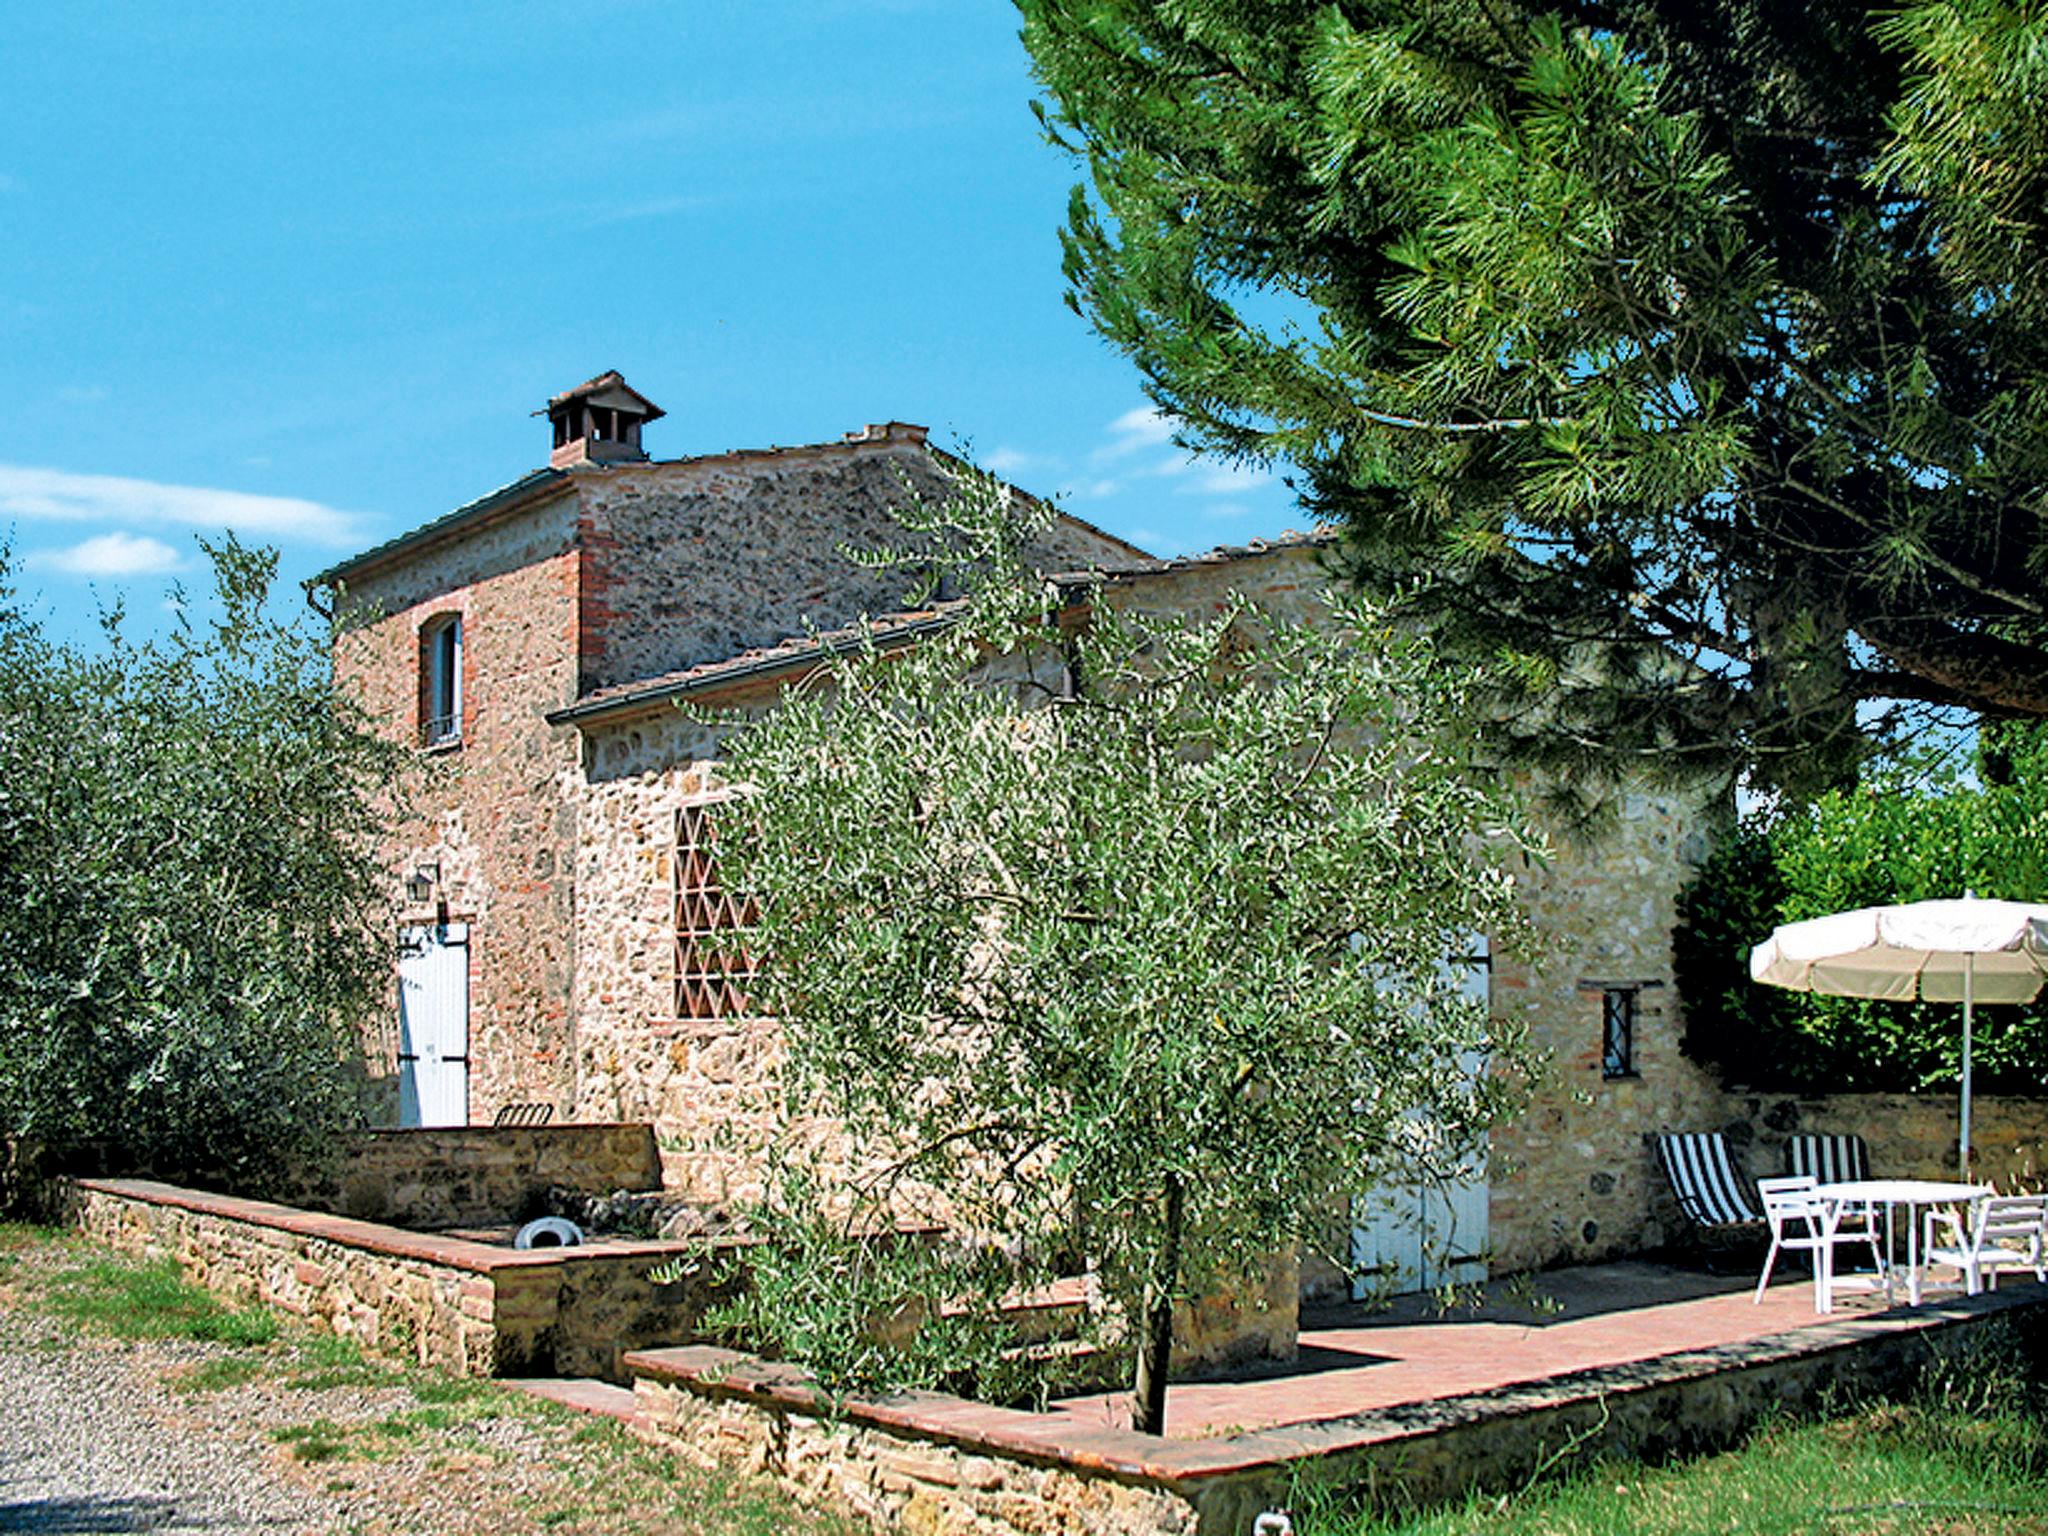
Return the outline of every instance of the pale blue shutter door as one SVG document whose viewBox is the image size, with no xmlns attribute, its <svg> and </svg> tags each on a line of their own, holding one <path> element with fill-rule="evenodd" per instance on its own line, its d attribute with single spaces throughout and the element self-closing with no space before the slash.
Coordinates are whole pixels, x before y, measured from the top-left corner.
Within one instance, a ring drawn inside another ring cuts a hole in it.
<svg viewBox="0 0 2048 1536">
<path fill-rule="evenodd" d="M 1464 1152 L 1454 1176 L 1446 1183 L 1387 1185 L 1358 1198 L 1353 1205 L 1351 1243 L 1353 1299 L 1366 1299 L 1484 1281 L 1490 1232 L 1487 1147 L 1484 1142 Z M 1454 980 L 1462 996 L 1490 1007 L 1491 950 L 1485 935 L 1469 935 L 1461 953 L 1445 961 L 1446 979 Z M 1477 1053 L 1465 1053 L 1457 1064 L 1462 1078 L 1475 1085 L 1486 1064 Z M 1417 1121 L 1410 1129 L 1419 1137 L 1428 1137 L 1431 1128 Z"/>
<path fill-rule="evenodd" d="M 468 935 L 465 923 L 414 928 L 402 932 L 399 972 L 400 1020 L 400 1126 L 456 1126 L 468 1124 L 467 1079 L 468 1035 Z"/>
</svg>

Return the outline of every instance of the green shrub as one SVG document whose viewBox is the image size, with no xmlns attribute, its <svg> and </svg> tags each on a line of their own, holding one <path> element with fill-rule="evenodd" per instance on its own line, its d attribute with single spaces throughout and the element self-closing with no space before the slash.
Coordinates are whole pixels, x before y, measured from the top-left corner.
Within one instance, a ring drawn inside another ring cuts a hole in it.
<svg viewBox="0 0 2048 1536">
<path fill-rule="evenodd" d="M 1674 950 L 1678 985 L 1686 1003 L 1686 1051 L 1743 1086 L 1791 1091 L 1913 1091 L 1957 1080 L 1961 1039 L 1956 1005 L 1817 997 L 1759 985 L 1748 976 L 1748 953 L 1779 924 L 1851 908 L 1975 894 L 2017 900 L 2048 901 L 2048 727 L 2013 725 L 1987 728 L 1974 763 L 1924 757 L 1880 766 L 1857 785 L 1738 831 L 1713 853 L 1681 896 Z M 1987 1090 L 2038 1094 L 2048 1087 L 2048 1004 L 1986 1008 L 1978 1013 L 1974 1063 L 1975 1083 Z"/>
</svg>

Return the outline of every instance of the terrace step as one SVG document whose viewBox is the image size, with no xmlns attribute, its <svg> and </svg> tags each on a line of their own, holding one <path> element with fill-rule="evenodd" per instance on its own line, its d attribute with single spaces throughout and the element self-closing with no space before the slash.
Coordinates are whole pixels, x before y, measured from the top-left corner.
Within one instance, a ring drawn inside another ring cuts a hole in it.
<svg viewBox="0 0 2048 1536">
<path fill-rule="evenodd" d="M 1001 1299 L 998 1314 L 1020 1346 L 1030 1346 L 1058 1340 L 1070 1340 L 1089 1321 L 1091 1284 L 1084 1276 L 1061 1278 L 1036 1289 L 1016 1291 Z M 963 1306 L 951 1305 L 941 1308 L 942 1314 L 954 1315 L 965 1310 Z"/>
<path fill-rule="evenodd" d="M 576 1411 L 614 1419 L 630 1427 L 639 1428 L 643 1418 L 632 1389 L 591 1378 L 502 1378 L 501 1385 Z"/>
</svg>

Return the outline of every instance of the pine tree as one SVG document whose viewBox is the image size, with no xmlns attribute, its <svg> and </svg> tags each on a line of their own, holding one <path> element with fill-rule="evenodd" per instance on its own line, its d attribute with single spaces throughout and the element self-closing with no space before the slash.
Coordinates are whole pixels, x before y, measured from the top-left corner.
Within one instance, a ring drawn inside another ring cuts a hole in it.
<svg viewBox="0 0 2048 1536">
<path fill-rule="evenodd" d="M 1887 729 L 1940 709 L 1981 717 L 2048 717 L 2047 440 L 2039 425 L 2048 396 L 2047 5 L 2030 0 L 1943 0 L 1899 9 L 1822 0 L 1564 0 L 1019 0 L 1052 135 L 1087 163 L 1063 239 L 1071 302 L 1133 360 L 1188 445 L 1293 468 L 1306 505 L 1345 527 L 1354 572 L 1466 645 L 1511 664 L 1499 715 L 1515 745 L 1557 770 L 1615 763 L 1735 772 L 1800 793 L 1842 781 Z"/>
</svg>

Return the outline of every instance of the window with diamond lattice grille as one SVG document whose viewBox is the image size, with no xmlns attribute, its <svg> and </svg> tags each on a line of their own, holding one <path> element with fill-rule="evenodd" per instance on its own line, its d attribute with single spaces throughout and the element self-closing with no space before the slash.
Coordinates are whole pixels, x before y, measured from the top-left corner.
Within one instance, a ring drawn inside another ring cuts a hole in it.
<svg viewBox="0 0 2048 1536">
<path fill-rule="evenodd" d="M 715 830 L 708 805 L 684 806 L 678 813 L 675 863 L 676 1017 L 701 1020 L 748 1016 L 751 1008 L 744 987 L 756 971 L 753 957 L 720 947 L 719 936 L 754 926 L 757 910 L 751 898 L 726 891 L 720 884 L 715 859 Z"/>
</svg>

